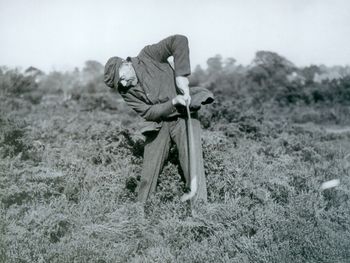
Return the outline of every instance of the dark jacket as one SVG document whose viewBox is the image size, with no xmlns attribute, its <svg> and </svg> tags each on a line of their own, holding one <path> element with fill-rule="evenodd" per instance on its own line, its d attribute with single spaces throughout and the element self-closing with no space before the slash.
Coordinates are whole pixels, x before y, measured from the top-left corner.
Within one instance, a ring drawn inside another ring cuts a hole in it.
<svg viewBox="0 0 350 263">
<path fill-rule="evenodd" d="M 175 35 L 167 38 L 156 44 L 149 45 L 142 49 L 138 56 L 131 59 L 134 68 L 138 78 L 138 83 L 135 87 L 127 88 L 119 87 L 118 90 L 128 105 L 136 111 L 139 115 L 145 119 L 145 123 L 141 129 L 142 133 L 159 130 L 163 121 L 166 121 L 174 117 L 182 115 L 181 111 L 172 105 L 172 99 L 179 93 L 176 87 L 175 80 L 175 76 L 187 76 L 191 74 L 190 67 L 188 41 L 185 36 L 179 35 Z M 213 93 L 202 87 L 190 87 L 191 103 L 190 107 L 192 111 L 198 110 L 201 105 L 213 102 Z M 174 56 L 174 70 L 167 60 L 170 56 Z"/>
</svg>

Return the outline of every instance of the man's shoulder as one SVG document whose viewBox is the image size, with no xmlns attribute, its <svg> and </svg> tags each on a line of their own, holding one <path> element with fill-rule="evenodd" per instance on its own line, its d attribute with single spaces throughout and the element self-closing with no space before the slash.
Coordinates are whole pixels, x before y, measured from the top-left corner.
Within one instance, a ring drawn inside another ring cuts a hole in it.
<svg viewBox="0 0 350 263">
<path fill-rule="evenodd" d="M 140 64 L 139 66 L 144 69 L 144 68 L 148 68 L 149 69 L 145 71 L 152 71 L 158 72 L 158 70 L 165 71 L 173 72 L 174 70 L 174 68 L 169 60 L 160 61 L 153 57 L 149 55 L 148 55 L 146 51 L 141 51 L 139 55 L 137 57 L 140 62 Z"/>
</svg>

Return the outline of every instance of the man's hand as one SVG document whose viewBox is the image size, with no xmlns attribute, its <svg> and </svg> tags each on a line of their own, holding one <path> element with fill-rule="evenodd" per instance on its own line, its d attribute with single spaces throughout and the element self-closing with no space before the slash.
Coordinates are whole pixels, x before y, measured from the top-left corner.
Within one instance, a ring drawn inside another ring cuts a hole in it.
<svg viewBox="0 0 350 263">
<path fill-rule="evenodd" d="M 182 92 L 183 96 L 184 101 L 185 99 L 185 105 L 183 106 L 186 106 L 186 101 L 189 106 L 191 99 L 189 91 L 189 81 L 187 77 L 182 76 L 178 76 L 177 78 L 176 76 L 176 84 L 179 89 Z"/>
<path fill-rule="evenodd" d="M 173 97 L 172 103 L 174 106 L 178 106 L 181 105 L 186 107 L 186 101 L 187 101 L 184 95 L 177 95 L 174 99 Z"/>
</svg>

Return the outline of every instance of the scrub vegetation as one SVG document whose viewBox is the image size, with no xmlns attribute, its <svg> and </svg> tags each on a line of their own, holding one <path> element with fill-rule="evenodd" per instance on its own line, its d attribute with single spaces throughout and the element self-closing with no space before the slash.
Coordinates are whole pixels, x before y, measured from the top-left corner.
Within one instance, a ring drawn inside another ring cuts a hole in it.
<svg viewBox="0 0 350 263">
<path fill-rule="evenodd" d="M 203 146 L 209 202 L 192 216 L 189 204 L 179 202 L 183 187 L 178 169 L 176 148 L 172 148 L 168 163 L 160 176 L 157 192 L 145 208 L 135 202 L 142 162 L 143 138 L 138 132 L 138 116 L 126 106 L 118 94 L 113 92 L 103 84 L 103 66 L 95 61 L 87 61 L 83 69 L 69 72 L 53 72 L 46 74 L 33 68 L 23 73 L 19 70 L 1 67 L 0 75 L 0 262 L 235 262 L 239 263 L 250 262 L 266 263 L 275 262 L 350 262 L 350 128 L 350 67 L 311 66 L 300 68 L 274 52 L 259 51 L 250 66 L 238 65 L 233 58 L 224 59 L 219 55 L 208 59 L 208 66 L 205 70 L 198 66 L 191 76 L 191 85 L 203 85 L 215 93 L 216 101 L 212 105 L 204 106 L 200 116 L 203 127 Z M 321 183 L 338 178 L 340 185 L 322 191 Z"/>
</svg>

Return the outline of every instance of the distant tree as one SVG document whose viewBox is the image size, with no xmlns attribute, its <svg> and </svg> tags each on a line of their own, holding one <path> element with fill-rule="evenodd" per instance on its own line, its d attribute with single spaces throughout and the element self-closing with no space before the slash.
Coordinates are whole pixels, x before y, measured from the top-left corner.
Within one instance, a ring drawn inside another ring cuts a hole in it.
<svg viewBox="0 0 350 263">
<path fill-rule="evenodd" d="M 294 64 L 285 58 L 281 56 L 274 52 L 266 51 L 258 51 L 251 65 L 253 71 L 257 72 L 261 75 L 262 73 L 265 77 L 266 73 L 270 79 L 275 83 L 281 82 L 285 83 L 287 79 L 287 75 L 291 73 L 297 69 Z"/>
<path fill-rule="evenodd" d="M 11 94 L 16 96 L 20 96 L 24 94 L 25 93 L 31 92 L 37 89 L 37 84 L 35 83 L 35 79 L 31 76 L 26 76 L 21 73 L 19 69 L 11 69 L 3 68 L 3 69 L 0 80 L 0 89 L 2 93 L 7 94 L 5 93 Z"/>
<path fill-rule="evenodd" d="M 343 104 L 350 105 L 350 76 L 347 76 L 337 81 L 330 81 L 332 82 L 331 84 L 332 92 L 334 92 L 336 97 L 337 97 L 337 102 L 339 102 Z"/>
<path fill-rule="evenodd" d="M 236 59 L 229 57 L 230 58 L 226 58 L 224 62 L 224 71 L 227 73 L 231 73 L 235 71 L 236 69 Z"/>
<path fill-rule="evenodd" d="M 287 87 L 289 82 L 288 77 L 289 75 L 297 70 L 296 66 L 291 62 L 282 56 L 274 52 L 266 51 L 258 51 L 249 68 L 246 74 L 247 78 L 246 84 L 249 90 L 249 94 L 254 97 L 253 101 L 257 102 L 262 105 L 263 102 L 276 100 L 275 98 L 279 97 L 284 97 L 284 94 L 290 93 L 290 91 Z"/>
<path fill-rule="evenodd" d="M 269 77 L 270 76 L 269 73 L 264 67 L 260 66 L 255 66 L 248 70 L 247 77 L 258 83 L 259 85 L 263 86 L 265 82 Z"/>
<path fill-rule="evenodd" d="M 83 72 L 94 74 L 102 74 L 103 72 L 104 67 L 103 66 L 100 62 L 92 60 L 89 60 L 85 62 L 85 65 L 83 69 Z"/>
<path fill-rule="evenodd" d="M 208 68 L 207 69 L 208 74 L 211 75 L 218 73 L 222 70 L 222 56 L 218 54 L 214 57 L 209 58 L 207 61 Z"/>
<path fill-rule="evenodd" d="M 103 82 L 103 76 L 104 66 L 100 63 L 96 61 L 92 60 L 85 61 L 85 65 L 82 71 L 82 75 L 83 77 L 82 81 L 84 86 L 86 86 L 88 92 L 90 93 L 94 93 L 98 91 L 102 91 L 105 89 L 105 85 Z"/>
<path fill-rule="evenodd" d="M 85 65 L 82 71 L 83 75 L 83 82 L 87 83 L 91 82 L 102 81 L 104 66 L 99 62 L 93 60 L 89 60 L 85 62 Z"/>
<path fill-rule="evenodd" d="M 321 74 L 322 70 L 318 66 L 314 65 L 310 65 L 312 66 L 305 67 L 301 69 L 301 73 L 305 78 L 305 84 L 308 85 L 314 82 L 314 78 L 316 74 Z"/>
<path fill-rule="evenodd" d="M 271 70 L 278 69 L 283 69 L 287 71 L 291 71 L 291 70 L 296 68 L 294 64 L 282 56 L 274 52 L 268 51 L 257 51 L 254 59 L 252 64 L 253 64 L 264 67 L 272 73 Z"/>
<path fill-rule="evenodd" d="M 194 70 L 192 74 L 189 77 L 190 86 L 197 86 L 206 82 L 207 80 L 207 75 L 205 71 L 204 71 L 200 65 L 197 65 Z"/>
<path fill-rule="evenodd" d="M 350 66 L 348 65 L 349 66 L 342 67 L 341 72 L 341 74 L 343 78 L 348 77 L 350 76 Z"/>
</svg>

